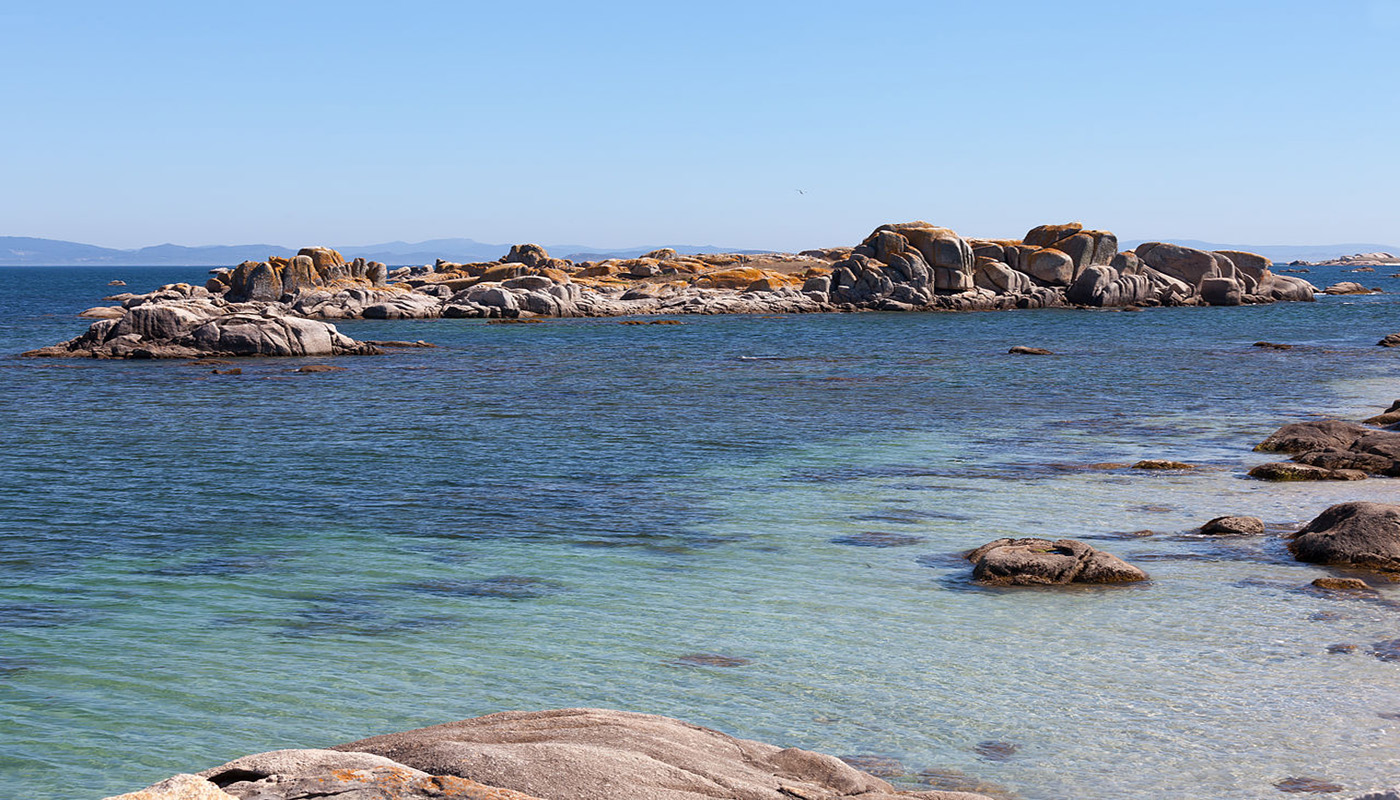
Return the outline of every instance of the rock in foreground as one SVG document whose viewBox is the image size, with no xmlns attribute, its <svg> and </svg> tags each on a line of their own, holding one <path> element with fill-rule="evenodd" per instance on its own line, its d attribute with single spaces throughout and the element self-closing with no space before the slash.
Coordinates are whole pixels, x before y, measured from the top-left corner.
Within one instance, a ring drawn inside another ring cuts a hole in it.
<svg viewBox="0 0 1400 800">
<path fill-rule="evenodd" d="M 205 794 L 157 794 L 162 783 L 119 800 L 172 800 L 183 797 L 216 800 L 299 800 L 316 796 L 358 800 L 454 798 L 469 800 L 830 800 L 858 797 L 862 800 L 989 800 L 986 796 L 961 792 L 904 792 L 829 755 L 745 740 L 665 717 L 599 709 L 566 709 L 536 712 L 509 712 L 356 741 L 327 750 L 284 750 L 245 757 L 194 776 L 177 776 L 185 790 Z"/>
<path fill-rule="evenodd" d="M 1288 545 L 1295 558 L 1304 562 L 1395 571 L 1400 571 L 1400 505 L 1359 502 L 1349 502 L 1330 507 L 1294 535 Z"/>
<path fill-rule="evenodd" d="M 1062 539 L 1054 541 L 1037 538 L 1010 539 L 1005 537 L 986 544 L 967 554 L 966 558 L 974 564 L 973 579 L 979 583 L 1001 586 L 1018 585 L 1064 585 L 1072 583 L 1101 584 L 1133 582 L 1148 580 L 1146 573 L 1114 556 L 1076 540 Z"/>
</svg>

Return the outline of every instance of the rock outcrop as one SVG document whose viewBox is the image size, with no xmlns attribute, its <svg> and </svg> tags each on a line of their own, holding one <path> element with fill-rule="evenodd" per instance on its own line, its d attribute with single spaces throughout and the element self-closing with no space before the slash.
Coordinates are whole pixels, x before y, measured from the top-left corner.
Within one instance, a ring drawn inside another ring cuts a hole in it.
<svg viewBox="0 0 1400 800">
<path fill-rule="evenodd" d="M 1400 476 L 1400 431 L 1379 429 L 1365 425 L 1337 420 L 1319 420 L 1284 425 L 1255 447 L 1256 451 L 1289 453 L 1297 463 L 1328 471 L 1351 471 L 1395 477 Z M 1280 479 L 1308 479 L 1307 477 L 1285 478 Z"/>
<path fill-rule="evenodd" d="M 341 334 L 332 324 L 299 317 L 278 304 L 235 304 L 208 293 L 204 288 L 174 283 L 149 294 L 125 296 L 120 315 L 94 322 L 85 333 L 67 342 L 27 352 L 25 356 L 145 359 L 215 356 L 317 356 L 376 354 L 382 351 Z"/>
<path fill-rule="evenodd" d="M 205 287 L 213 293 L 225 293 L 228 300 L 235 302 L 256 301 L 271 301 L 321 287 L 386 286 L 387 270 L 384 264 L 359 258 L 347 264 L 339 252 L 324 246 L 301 249 L 296 256 L 290 258 L 272 257 L 263 262 L 246 261 L 229 272 L 216 272 Z"/>
<path fill-rule="evenodd" d="M 327 750 L 284 750 L 245 757 L 193 776 L 176 776 L 183 788 L 204 794 L 159 794 L 162 784 L 112 800 L 174 800 L 178 797 L 253 800 L 297 800 L 314 797 L 497 800 L 835 800 L 858 797 L 862 800 L 990 800 L 982 795 L 940 791 L 900 792 L 888 783 L 828 755 L 745 740 L 665 717 L 600 709 L 569 709 L 537 712 L 506 712 L 432 727 L 364 739 Z"/>
<path fill-rule="evenodd" d="M 432 266 L 394 269 L 360 259 L 347 263 L 338 251 L 323 247 L 303 248 L 298 255 L 216 269 L 202 288 L 176 284 L 149 295 L 117 295 L 124 309 L 93 307 L 82 315 L 122 323 L 131 306 L 157 303 L 173 307 L 160 326 L 179 330 L 175 335 L 128 338 L 130 331 L 94 326 L 83 337 L 33 354 L 148 357 L 200 351 L 252 355 L 319 355 L 356 351 L 335 337 L 331 351 L 304 349 L 303 337 L 324 338 L 315 330 L 284 322 L 256 322 L 252 318 L 309 320 L 463 318 L 592 317 L 636 315 L 809 313 L 830 311 L 997 310 L 1082 306 L 1226 305 L 1312 299 L 1313 287 L 1302 279 L 1272 275 L 1267 258 L 1247 253 L 1212 253 L 1154 242 L 1120 254 L 1113 233 L 1086 229 L 1078 223 L 1038 226 L 1019 239 L 971 239 L 925 221 L 881 225 L 856 247 L 805 251 L 801 254 L 680 254 L 664 248 L 636 258 L 577 263 L 552 257 L 538 244 L 517 244 L 498 261 L 461 264 L 439 260 Z M 193 337 L 185 324 L 190 316 L 244 315 Z"/>
<path fill-rule="evenodd" d="M 1400 506 L 1368 502 L 1349 502 L 1330 507 L 1291 537 L 1288 545 L 1295 558 L 1304 562 L 1392 571 L 1400 571 Z"/>
<path fill-rule="evenodd" d="M 1002 538 L 984 545 L 966 554 L 966 558 L 974 564 L 973 579 L 979 583 L 998 586 L 1061 585 L 1073 583 L 1105 584 L 1147 581 L 1146 573 L 1115 556 L 1076 540 L 1062 539 L 1053 541 L 1039 538 Z"/>
</svg>

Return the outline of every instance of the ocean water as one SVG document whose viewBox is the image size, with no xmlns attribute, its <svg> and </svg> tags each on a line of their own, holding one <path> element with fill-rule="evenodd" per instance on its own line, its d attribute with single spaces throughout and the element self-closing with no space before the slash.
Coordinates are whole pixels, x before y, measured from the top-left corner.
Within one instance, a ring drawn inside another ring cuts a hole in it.
<svg viewBox="0 0 1400 800">
<path fill-rule="evenodd" d="M 0 798 L 102 797 L 264 749 L 319 746 L 508 709 L 597 706 L 671 715 L 741 736 L 841 755 L 896 759 L 906 788 L 980 783 L 1026 799 L 1279 797 L 1275 783 L 1295 776 L 1330 779 L 1354 794 L 1400 781 L 1400 666 L 1369 655 L 1372 643 L 1400 637 L 1400 586 L 1384 585 L 1372 600 L 1327 598 L 1304 587 L 1330 570 L 1291 562 L 1278 535 L 1346 499 L 1398 500 L 1395 480 L 1273 486 L 1245 478 L 1255 444 L 1282 423 L 1320 416 L 1369 417 L 1400 396 L 1400 354 L 1374 344 L 1400 327 L 1400 293 L 1248 308 L 680 318 L 681 325 L 647 326 L 592 319 L 501 326 L 474 320 L 341 323 L 356 338 L 429 340 L 440 347 L 335 361 L 346 371 L 298 375 L 299 360 L 248 360 L 237 377 L 179 363 L 22 360 L 16 353 L 77 335 L 114 276 L 136 291 L 200 277 L 201 269 L 0 269 Z M 1139 586 L 1064 590 L 986 590 L 971 585 L 960 552 L 1003 535 L 1082 538 L 1146 568 L 1153 580 Z M 1190 531 L 1226 512 L 1263 517 L 1271 536 L 1211 541 Z M 1201 465 L 1195 472 L 1160 474 L 1091 465 L 1164 457 Z M 1053 357 L 1008 356 L 1016 344 L 1050 347 Z M 1287 352 L 1250 347 L 1258 339 L 1294 344 Z M 1400 291 L 1400 281 L 1367 274 L 1362 281 Z M 1317 269 L 1317 284 L 1356 277 Z"/>
</svg>

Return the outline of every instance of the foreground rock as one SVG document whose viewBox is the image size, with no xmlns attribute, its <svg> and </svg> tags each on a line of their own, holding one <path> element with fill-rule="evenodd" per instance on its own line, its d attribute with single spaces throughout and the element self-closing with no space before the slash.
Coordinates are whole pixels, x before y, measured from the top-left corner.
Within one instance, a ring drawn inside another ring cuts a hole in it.
<svg viewBox="0 0 1400 800">
<path fill-rule="evenodd" d="M 973 579 L 978 583 L 1001 586 L 1018 585 L 1063 585 L 1073 583 L 1103 584 L 1133 582 L 1148 580 L 1146 573 L 1114 556 L 1078 541 L 1069 539 L 1051 540 L 1036 538 L 1012 539 L 1003 537 L 967 553 L 966 558 L 974 564 Z"/>
<path fill-rule="evenodd" d="M 162 783 L 119 800 L 172 800 L 177 797 L 254 800 L 288 800 L 317 797 L 335 797 L 356 800 L 447 798 L 493 800 L 810 800 L 922 798 L 926 800 L 989 800 L 982 795 L 959 792 L 900 792 L 887 783 L 828 755 L 745 740 L 665 717 L 599 709 L 569 709 L 537 712 L 509 712 L 357 741 L 327 750 L 284 750 L 245 757 L 193 776 L 177 776 L 176 780 L 192 794 L 159 794 Z"/>
<path fill-rule="evenodd" d="M 1400 506 L 1366 502 L 1352 502 L 1332 506 L 1292 536 L 1288 546 L 1294 557 L 1303 562 L 1393 571 L 1400 571 Z"/>
</svg>

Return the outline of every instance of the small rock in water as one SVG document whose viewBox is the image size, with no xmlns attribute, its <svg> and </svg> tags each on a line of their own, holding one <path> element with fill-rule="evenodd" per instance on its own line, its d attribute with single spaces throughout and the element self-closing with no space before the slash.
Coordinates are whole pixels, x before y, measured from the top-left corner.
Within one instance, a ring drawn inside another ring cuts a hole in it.
<svg viewBox="0 0 1400 800">
<path fill-rule="evenodd" d="M 1266 530 L 1263 522 L 1260 518 L 1245 516 L 1220 516 L 1209 521 L 1199 529 L 1199 533 L 1209 535 L 1262 535 Z"/>
<path fill-rule="evenodd" d="M 1319 589 L 1336 591 L 1375 592 L 1364 580 L 1357 578 L 1324 577 L 1313 580 L 1310 585 Z"/>
<path fill-rule="evenodd" d="M 215 369 L 211 370 L 211 374 L 222 375 L 242 375 L 242 369 L 237 367 L 225 370 Z"/>
<path fill-rule="evenodd" d="M 1043 348 L 1023 346 L 1013 346 L 1008 351 L 1009 354 L 1031 355 L 1054 355 L 1052 351 Z"/>
<path fill-rule="evenodd" d="M 674 659 L 666 663 L 678 666 L 700 666 L 730 668 L 744 666 L 752 663 L 751 659 L 712 653 L 692 653 Z"/>
<path fill-rule="evenodd" d="M 1373 644 L 1370 651 L 1376 658 L 1384 662 L 1400 662 L 1400 639 L 1393 639 L 1379 642 Z"/>
<path fill-rule="evenodd" d="M 341 371 L 345 371 L 346 367 L 322 364 L 304 365 L 294 371 L 300 373 L 321 373 Z"/>
<path fill-rule="evenodd" d="M 1325 650 L 1330 654 L 1350 654 L 1355 652 L 1359 649 L 1357 645 L 1348 643 L 1337 644 L 1329 645 Z"/>
<path fill-rule="evenodd" d="M 1394 333 L 1386 336 L 1378 342 L 1378 346 L 1387 347 L 1395 347 L 1400 346 L 1400 333 Z"/>
<path fill-rule="evenodd" d="M 881 548 L 911 546 L 923 542 L 925 538 L 911 535 L 881 532 L 865 532 L 847 536 L 832 538 L 831 543 L 862 547 L 877 547 Z"/>
<path fill-rule="evenodd" d="M 1295 345 L 1263 341 L 1259 341 L 1252 344 L 1253 347 L 1276 350 L 1291 350 Z"/>
<path fill-rule="evenodd" d="M 414 341 L 386 340 L 375 341 L 366 339 L 365 343 L 375 346 L 385 348 L 437 348 L 437 345 L 421 340 Z"/>
<path fill-rule="evenodd" d="M 1161 459 L 1145 459 L 1133 464 L 1132 468 L 1142 470 L 1191 470 L 1196 469 L 1196 466 L 1188 463 Z"/>
<path fill-rule="evenodd" d="M 1013 743 L 993 740 L 979 742 L 972 750 L 980 757 L 985 760 L 997 762 L 1003 762 L 1008 760 L 1019 750 L 1019 746 Z"/>
<path fill-rule="evenodd" d="M 1276 788 L 1285 793 L 1331 793 L 1343 791 L 1344 786 L 1321 779 L 1306 777 L 1291 777 L 1273 784 Z"/>
</svg>

